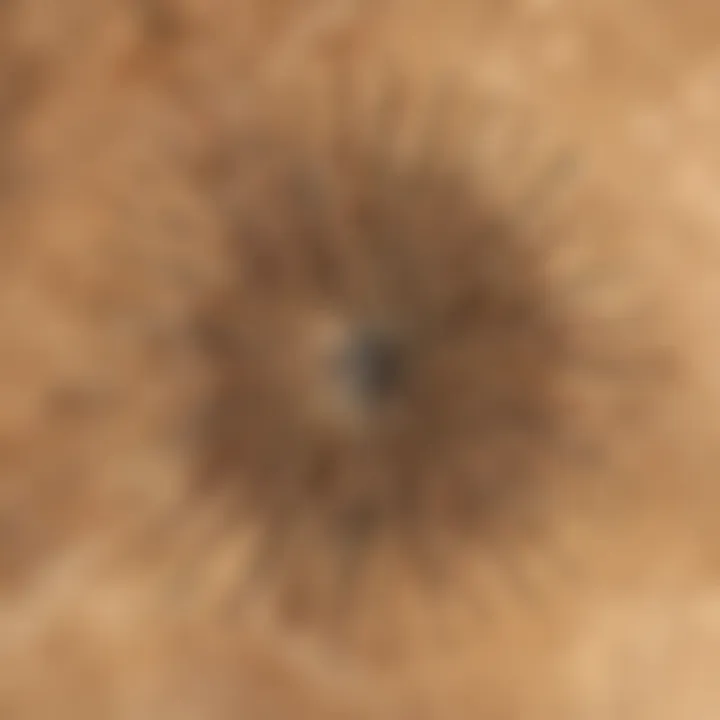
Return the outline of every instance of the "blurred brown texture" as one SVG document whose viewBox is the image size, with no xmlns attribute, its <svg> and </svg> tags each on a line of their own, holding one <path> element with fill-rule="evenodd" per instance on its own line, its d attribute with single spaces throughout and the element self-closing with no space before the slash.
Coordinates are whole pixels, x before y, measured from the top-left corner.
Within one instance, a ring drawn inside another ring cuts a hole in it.
<svg viewBox="0 0 720 720">
<path fill-rule="evenodd" d="M 428 719 L 677 720 L 720 715 L 720 582 L 716 515 L 720 458 L 720 6 L 710 0 L 507 0 L 334 0 L 5 0 L 0 6 L 0 717 L 10 720 L 112 718 L 123 720 Z M 333 374 L 333 363 L 367 331 L 387 333 L 400 358 L 398 383 L 387 406 L 355 388 L 357 368 Z"/>
</svg>

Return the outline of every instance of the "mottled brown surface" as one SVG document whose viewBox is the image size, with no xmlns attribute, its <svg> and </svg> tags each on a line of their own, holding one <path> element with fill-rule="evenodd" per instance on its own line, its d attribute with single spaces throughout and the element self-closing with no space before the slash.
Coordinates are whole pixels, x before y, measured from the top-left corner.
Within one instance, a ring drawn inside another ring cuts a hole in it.
<svg viewBox="0 0 720 720">
<path fill-rule="evenodd" d="M 297 0 L 5 0 L 0 6 L 0 718 L 11 720 L 328 720 L 616 720 L 698 720 L 720 716 L 720 534 L 716 530 L 720 441 L 720 7 L 710 0 L 359 1 Z M 397 376 L 375 395 L 338 361 L 364 332 L 379 333 L 398 356 Z"/>
</svg>

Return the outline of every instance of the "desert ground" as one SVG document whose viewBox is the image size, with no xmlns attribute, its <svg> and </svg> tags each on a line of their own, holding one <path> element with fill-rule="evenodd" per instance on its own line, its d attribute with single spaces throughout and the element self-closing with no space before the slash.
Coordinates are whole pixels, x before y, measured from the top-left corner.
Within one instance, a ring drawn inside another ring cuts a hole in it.
<svg viewBox="0 0 720 720">
<path fill-rule="evenodd" d="M 720 5 L 710 0 L 5 0 L 0 5 L 0 719 L 23 720 L 712 720 L 720 716 L 720 241 Z"/>
</svg>

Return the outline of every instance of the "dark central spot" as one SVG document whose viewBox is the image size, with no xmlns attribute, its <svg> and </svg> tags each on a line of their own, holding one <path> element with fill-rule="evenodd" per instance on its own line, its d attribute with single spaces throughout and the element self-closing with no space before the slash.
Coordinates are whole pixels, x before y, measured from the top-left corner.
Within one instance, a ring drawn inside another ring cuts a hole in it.
<svg viewBox="0 0 720 720">
<path fill-rule="evenodd" d="M 390 399 L 397 393 L 401 380 L 403 364 L 399 344 L 387 334 L 369 329 L 354 334 L 342 349 L 334 368 L 342 382 L 357 402 L 366 405 L 378 405 Z"/>
</svg>

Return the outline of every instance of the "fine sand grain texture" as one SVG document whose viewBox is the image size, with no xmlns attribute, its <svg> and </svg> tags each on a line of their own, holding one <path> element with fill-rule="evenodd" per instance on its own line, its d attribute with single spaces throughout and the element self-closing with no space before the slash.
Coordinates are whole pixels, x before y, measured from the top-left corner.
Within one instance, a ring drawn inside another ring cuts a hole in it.
<svg viewBox="0 0 720 720">
<path fill-rule="evenodd" d="M 720 716 L 720 296 L 720 8 L 713 0 L 506 0 L 4 0 L 0 5 L 0 719 L 7 720 L 712 720 Z"/>
</svg>

